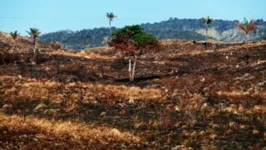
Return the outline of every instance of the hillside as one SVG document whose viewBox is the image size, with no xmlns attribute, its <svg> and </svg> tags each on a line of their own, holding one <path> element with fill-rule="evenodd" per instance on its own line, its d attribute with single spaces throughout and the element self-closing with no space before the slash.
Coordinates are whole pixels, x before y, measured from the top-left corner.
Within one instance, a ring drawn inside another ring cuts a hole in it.
<svg viewBox="0 0 266 150">
<path fill-rule="evenodd" d="M 32 55 L 26 51 L 19 51 L 17 60 L 21 60 L 20 56 L 26 57 L 26 63 L 18 63 L 13 65 L 11 53 L 5 54 L 7 65 L 0 64 L 0 149 L 62 149 L 169 149 L 176 150 L 199 149 L 265 149 L 266 127 L 266 41 L 261 41 L 250 43 L 226 43 L 210 41 L 209 51 L 205 49 L 204 42 L 185 40 L 161 40 L 159 52 L 139 56 L 136 68 L 136 79 L 133 83 L 128 81 L 128 64 L 121 62 L 120 52 L 109 47 L 102 47 L 92 48 L 90 53 L 83 51 L 78 52 L 61 50 L 53 51 L 47 48 L 40 52 L 37 58 L 38 62 L 36 65 L 27 61 Z M 250 63 L 246 64 L 245 60 L 246 48 L 249 48 Z M 19 45 L 25 45 L 22 40 Z M 12 43 L 4 42 L 11 45 Z"/>
<path fill-rule="evenodd" d="M 9 33 L 1 32 L 0 30 L 0 50 L 1 52 L 10 50 L 10 48 L 11 50 L 13 45 L 14 47 L 14 42 L 12 38 Z M 27 37 L 22 36 L 18 36 L 17 39 L 17 50 L 20 52 L 24 51 L 28 51 L 28 50 L 33 48 L 33 44 L 32 39 L 31 39 Z M 37 44 L 40 50 L 46 50 L 50 48 L 49 44 L 46 44 L 41 42 L 37 42 Z"/>
<path fill-rule="evenodd" d="M 205 40 L 205 30 L 203 25 L 200 21 L 200 19 L 184 19 L 170 18 L 169 20 L 156 23 L 146 23 L 140 25 L 145 31 L 155 36 L 160 39 L 176 39 L 199 40 Z M 40 37 L 41 41 L 50 43 L 52 41 L 58 41 L 64 44 L 67 48 L 82 49 L 83 47 L 83 41 L 88 39 L 91 47 L 103 46 L 104 44 L 102 42 L 104 38 L 109 35 L 109 28 L 96 28 L 94 29 L 86 29 L 79 31 L 73 32 L 75 31 L 66 30 L 45 34 Z M 245 40 L 245 35 L 243 32 L 236 28 L 236 23 L 239 21 L 215 20 L 215 22 L 210 25 L 209 34 L 210 38 L 226 42 L 239 42 Z M 258 28 L 255 32 L 250 34 L 250 40 L 260 40 L 266 36 L 266 23 L 262 20 L 257 20 L 256 23 L 258 26 Z M 115 28 L 112 29 L 115 30 Z"/>
</svg>

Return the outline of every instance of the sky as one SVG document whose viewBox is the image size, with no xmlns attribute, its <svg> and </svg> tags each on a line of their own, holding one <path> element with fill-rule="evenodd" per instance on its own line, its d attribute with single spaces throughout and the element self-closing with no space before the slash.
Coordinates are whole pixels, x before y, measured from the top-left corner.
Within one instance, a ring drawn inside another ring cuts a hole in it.
<svg viewBox="0 0 266 150">
<path fill-rule="evenodd" d="M 46 33 L 69 29 L 75 31 L 85 29 L 91 29 L 97 27 L 108 27 L 108 20 L 106 17 L 106 12 L 112 12 L 118 17 L 113 20 L 112 26 L 121 27 L 127 25 L 138 24 L 150 22 L 151 23 L 167 20 L 171 17 L 180 19 L 187 18 L 201 18 L 205 16 L 209 16 L 214 19 L 235 20 L 242 20 L 244 16 L 249 19 L 261 19 L 266 20 L 266 0 L 0 0 L 0 31 L 9 32 L 16 30 L 23 35 L 25 35 L 27 30 L 31 27 L 39 28 L 42 33 Z"/>
</svg>

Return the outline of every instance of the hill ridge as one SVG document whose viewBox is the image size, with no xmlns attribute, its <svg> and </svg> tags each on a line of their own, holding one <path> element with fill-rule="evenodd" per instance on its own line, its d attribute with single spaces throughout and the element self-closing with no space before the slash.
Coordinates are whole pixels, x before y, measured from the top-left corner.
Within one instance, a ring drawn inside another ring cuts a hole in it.
<svg viewBox="0 0 266 150">
<path fill-rule="evenodd" d="M 152 23 L 143 23 L 139 25 L 147 32 L 155 36 L 160 39 L 175 39 L 198 40 L 205 40 L 205 32 L 204 25 L 200 21 L 200 19 L 185 19 L 171 18 L 164 21 Z M 103 38 L 109 35 L 109 29 L 106 27 L 98 27 L 100 28 L 86 29 L 76 31 L 66 30 L 62 30 L 55 32 L 45 34 L 40 37 L 41 42 L 47 42 L 58 41 L 65 45 L 68 48 L 79 49 L 83 49 L 83 40 L 88 40 L 91 47 L 103 46 Z M 240 21 L 235 20 L 231 21 L 227 20 L 216 19 L 214 23 L 209 25 L 209 31 L 208 35 L 213 39 L 220 41 L 229 42 L 240 42 L 245 39 L 245 35 L 243 32 L 236 28 L 235 24 Z M 258 25 L 258 29 L 254 32 L 250 34 L 250 40 L 260 40 L 266 36 L 266 23 L 263 19 L 259 19 L 255 21 Z M 118 28 L 113 27 L 113 31 Z"/>
</svg>

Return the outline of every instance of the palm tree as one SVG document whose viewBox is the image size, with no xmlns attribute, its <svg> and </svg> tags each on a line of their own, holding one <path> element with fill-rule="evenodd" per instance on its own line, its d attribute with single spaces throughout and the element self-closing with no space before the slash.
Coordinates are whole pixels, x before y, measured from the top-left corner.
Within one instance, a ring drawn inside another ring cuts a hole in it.
<svg viewBox="0 0 266 150">
<path fill-rule="evenodd" d="M 248 34 L 252 31 L 256 29 L 255 21 L 253 20 L 250 21 L 250 22 L 244 17 L 243 23 L 237 23 L 236 26 L 245 32 L 246 36 L 246 41 L 247 43 L 249 39 L 248 38 Z"/>
<path fill-rule="evenodd" d="M 16 51 L 17 42 L 17 38 L 19 35 L 20 34 L 16 31 L 14 32 L 10 32 L 10 34 L 13 40 L 14 40 L 15 46 L 14 44 L 14 49 L 12 50 Z M 15 66 L 15 57 L 13 53 L 13 58 L 14 64 Z"/>
<path fill-rule="evenodd" d="M 34 52 L 34 57 L 33 60 L 34 58 L 34 63 L 37 63 L 36 56 L 36 51 L 37 43 L 37 39 L 41 33 L 39 30 L 40 29 L 35 28 L 31 28 L 29 29 L 31 30 L 26 32 L 31 36 L 33 40 L 34 47 L 33 54 Z"/>
<path fill-rule="evenodd" d="M 36 49 L 37 39 L 41 33 L 39 30 L 40 29 L 35 28 L 31 28 L 29 29 L 31 30 L 26 32 L 32 37 L 34 46 L 34 54 L 36 54 Z"/>
<path fill-rule="evenodd" d="M 106 17 L 109 19 L 109 24 L 110 36 L 110 38 L 112 33 L 111 28 L 111 24 L 114 18 L 118 16 L 115 16 L 112 12 L 110 13 L 106 13 Z"/>
<path fill-rule="evenodd" d="M 250 41 L 249 40 L 248 34 L 252 31 L 256 29 L 257 27 L 254 20 L 252 20 L 248 21 L 244 16 L 243 23 L 237 23 L 236 26 L 240 29 L 245 32 L 246 36 L 246 42 Z M 249 62 L 249 58 L 248 49 L 247 47 L 246 56 L 246 61 L 247 65 Z"/>
<path fill-rule="evenodd" d="M 14 41 L 16 42 L 16 40 L 19 35 L 20 34 L 16 31 L 14 32 L 10 32 L 10 34 Z"/>
<path fill-rule="evenodd" d="M 207 39 L 208 33 L 208 25 L 214 22 L 214 20 L 208 16 L 206 17 L 204 19 L 204 16 L 201 20 L 201 22 L 205 25 L 206 33 L 205 37 L 206 39 L 206 50 L 208 47 Z"/>
</svg>

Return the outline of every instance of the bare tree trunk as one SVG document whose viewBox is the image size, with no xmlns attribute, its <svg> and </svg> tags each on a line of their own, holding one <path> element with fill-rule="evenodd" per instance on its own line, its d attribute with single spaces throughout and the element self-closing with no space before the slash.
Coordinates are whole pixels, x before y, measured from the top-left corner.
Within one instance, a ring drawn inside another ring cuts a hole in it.
<svg viewBox="0 0 266 150">
<path fill-rule="evenodd" d="M 135 71 L 136 66 L 137 56 L 134 56 L 134 62 L 132 67 L 132 61 L 130 57 L 129 62 L 129 70 L 128 68 L 129 74 L 129 79 L 130 81 L 134 81 Z"/>
<path fill-rule="evenodd" d="M 136 65 L 137 57 L 138 56 L 134 56 L 134 61 L 132 73 L 132 82 L 134 80 L 135 72 Z"/>
<path fill-rule="evenodd" d="M 36 54 L 37 42 L 35 38 L 34 41 L 34 49 L 33 54 L 34 52 L 34 57 L 33 60 L 34 58 L 34 63 L 37 64 L 37 52 Z"/>
<path fill-rule="evenodd" d="M 131 64 L 131 59 L 129 59 L 129 71 L 128 69 L 129 73 L 129 80 L 132 81 L 132 76 L 131 71 L 132 73 Z"/>
<path fill-rule="evenodd" d="M 34 46 L 33 52 L 35 56 L 36 53 L 36 39 L 33 40 Z"/>
<path fill-rule="evenodd" d="M 112 30 L 111 27 L 112 29 L 111 24 L 111 20 L 109 20 L 109 26 L 110 34 L 110 38 L 112 38 Z"/>
</svg>

